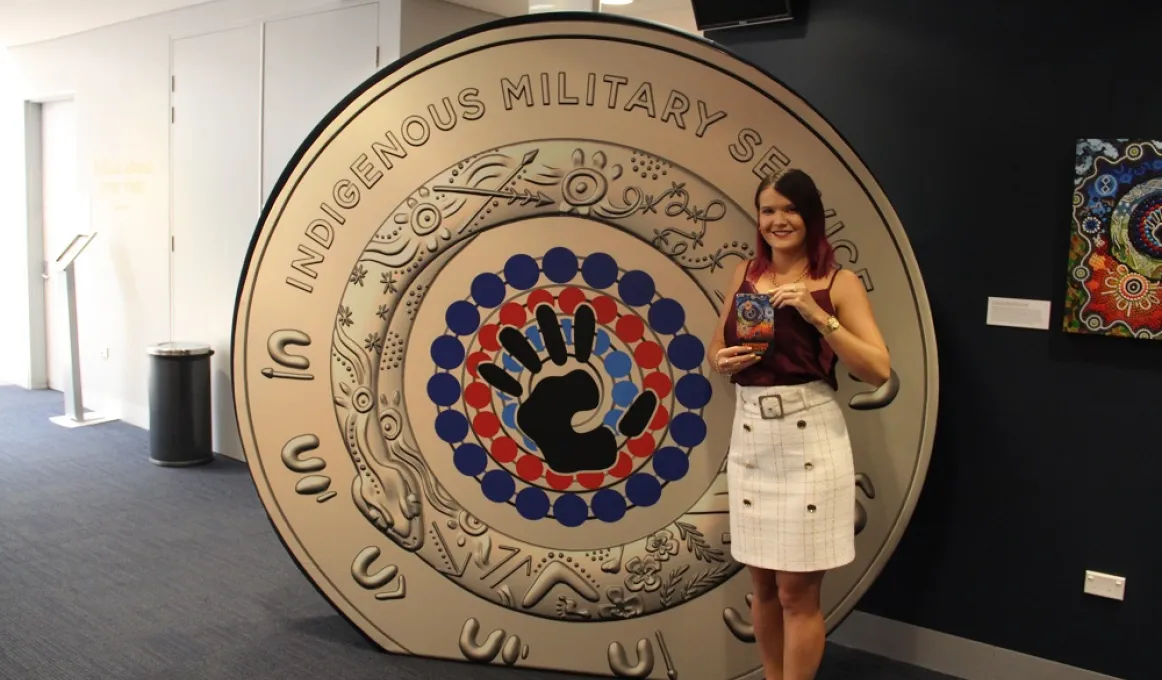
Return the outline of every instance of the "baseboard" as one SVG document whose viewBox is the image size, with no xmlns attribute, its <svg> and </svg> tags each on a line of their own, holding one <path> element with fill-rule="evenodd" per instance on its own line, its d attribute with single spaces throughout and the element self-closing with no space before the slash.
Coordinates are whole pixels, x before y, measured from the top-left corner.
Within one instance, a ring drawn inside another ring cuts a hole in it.
<svg viewBox="0 0 1162 680">
<path fill-rule="evenodd" d="M 861 650 L 966 680 L 1121 680 L 1114 677 L 1066 665 L 1014 651 L 861 612 L 855 610 L 829 637 L 830 641 L 843 646 Z"/>
</svg>

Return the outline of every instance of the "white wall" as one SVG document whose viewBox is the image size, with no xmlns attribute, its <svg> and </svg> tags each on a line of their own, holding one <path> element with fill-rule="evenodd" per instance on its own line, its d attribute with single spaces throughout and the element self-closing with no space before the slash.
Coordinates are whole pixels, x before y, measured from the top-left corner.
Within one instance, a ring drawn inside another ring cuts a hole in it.
<svg viewBox="0 0 1162 680">
<path fill-rule="evenodd" d="M 10 48 L 0 66 L 0 381 L 32 387 L 31 367 L 29 290 L 40 285 L 39 265 L 29 265 L 25 188 L 23 102 L 67 94 L 76 98 L 81 192 L 91 200 L 92 226 L 100 234 L 77 263 L 78 299 L 85 406 L 118 416 L 135 425 L 148 427 L 148 345 L 171 339 L 170 256 L 170 47 L 173 39 L 299 14 L 359 4 L 353 0 L 221 0 L 50 41 Z M 359 0 L 379 3 L 381 64 L 389 63 L 400 56 L 401 21 L 404 35 L 423 35 L 427 39 L 496 17 L 432 0 Z M 235 264 L 215 269 L 215 262 L 205 262 L 205 276 L 239 280 Z M 407 5 L 410 19 L 401 18 L 401 2 Z M 256 205 L 251 225 L 257 223 L 260 207 Z M 237 457 L 239 451 L 221 451 Z"/>
<path fill-rule="evenodd" d="M 0 48 L 0 382 L 29 386 L 29 329 L 27 248 L 24 171 L 24 138 L 23 105 L 15 92 L 17 75 L 7 50 Z"/>
<path fill-rule="evenodd" d="M 476 25 L 500 19 L 500 16 L 447 2 L 428 0 L 402 0 L 402 24 L 405 28 L 400 43 L 400 54 L 405 55 L 430 43 L 449 35 Z"/>
</svg>

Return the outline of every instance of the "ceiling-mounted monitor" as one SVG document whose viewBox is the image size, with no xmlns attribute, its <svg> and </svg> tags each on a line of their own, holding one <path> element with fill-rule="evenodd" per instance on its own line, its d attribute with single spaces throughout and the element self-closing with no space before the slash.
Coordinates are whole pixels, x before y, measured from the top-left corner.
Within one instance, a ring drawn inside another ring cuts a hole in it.
<svg viewBox="0 0 1162 680">
<path fill-rule="evenodd" d="M 698 30 L 705 31 L 732 28 L 792 20 L 794 16 L 792 8 L 792 0 L 692 0 L 693 10 Z"/>
</svg>

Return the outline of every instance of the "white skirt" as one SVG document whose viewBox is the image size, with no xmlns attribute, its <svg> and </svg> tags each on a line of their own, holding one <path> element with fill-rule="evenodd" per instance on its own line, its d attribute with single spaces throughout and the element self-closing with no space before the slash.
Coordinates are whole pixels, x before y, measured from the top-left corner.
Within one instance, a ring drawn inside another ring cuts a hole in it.
<svg viewBox="0 0 1162 680">
<path fill-rule="evenodd" d="M 804 385 L 763 387 L 736 386 L 736 408 L 727 465 L 732 556 L 740 563 L 766 569 L 794 572 L 827 570 L 848 564 L 855 559 L 855 484 L 853 455 L 844 415 L 832 389 L 826 383 L 816 382 Z"/>
</svg>

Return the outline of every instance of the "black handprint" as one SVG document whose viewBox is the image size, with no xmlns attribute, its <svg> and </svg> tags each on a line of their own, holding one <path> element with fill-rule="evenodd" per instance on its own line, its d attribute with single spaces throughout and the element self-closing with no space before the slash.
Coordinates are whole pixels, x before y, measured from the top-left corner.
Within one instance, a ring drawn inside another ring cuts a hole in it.
<svg viewBox="0 0 1162 680">
<path fill-rule="evenodd" d="M 604 425 L 586 432 L 577 432 L 572 424 L 575 415 L 601 407 L 601 395 L 596 381 L 590 371 L 581 366 L 562 375 L 534 380 L 531 392 L 521 402 L 516 414 L 517 425 L 540 449 L 548 466 L 558 474 L 605 470 L 613 466 L 619 457 L 617 435 Z M 583 303 L 576 309 L 573 320 L 574 354 L 570 355 L 560 323 L 552 306 L 545 304 L 538 305 L 535 314 L 549 360 L 558 366 L 564 366 L 571 360 L 581 365 L 589 364 L 596 341 L 596 318 L 593 308 Z M 635 398 L 618 424 L 619 433 L 630 438 L 639 436 L 651 421 L 658 403 L 656 393 L 646 389 Z M 540 373 L 545 361 L 518 329 L 507 325 L 497 334 L 500 343 L 510 355 L 534 376 Z M 485 363 L 478 366 L 479 373 L 490 385 L 520 400 L 525 397 L 523 385 L 498 365 Z"/>
</svg>

